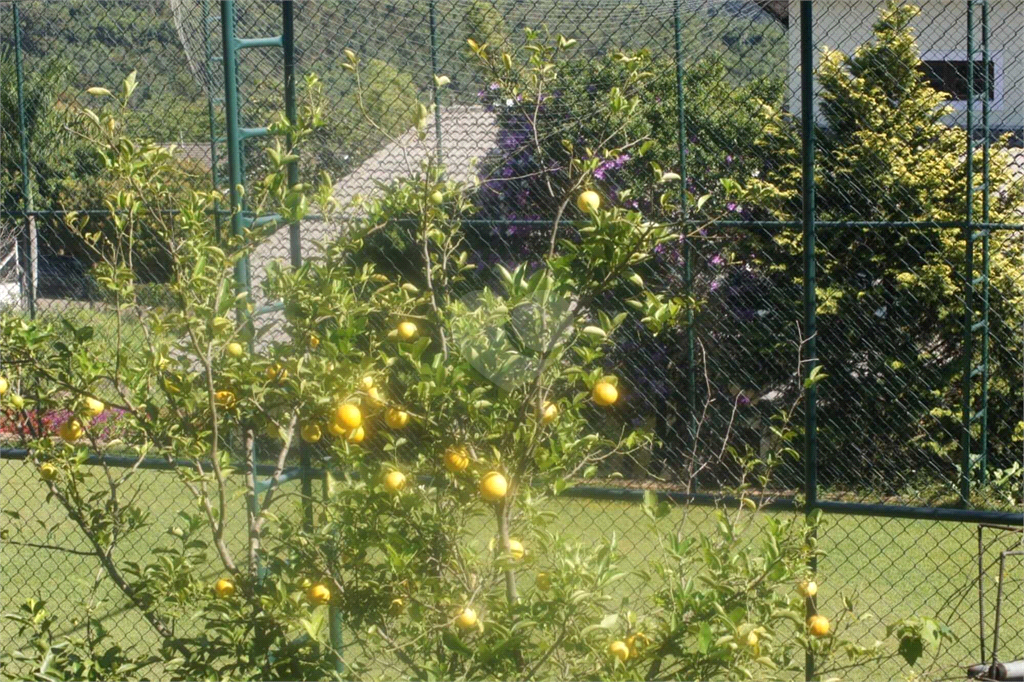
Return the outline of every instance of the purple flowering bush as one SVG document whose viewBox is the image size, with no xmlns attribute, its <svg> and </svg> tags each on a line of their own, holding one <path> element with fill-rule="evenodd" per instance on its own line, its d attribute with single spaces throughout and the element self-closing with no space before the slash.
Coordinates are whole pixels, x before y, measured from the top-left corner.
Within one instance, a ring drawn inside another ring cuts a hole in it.
<svg viewBox="0 0 1024 682">
<path fill-rule="evenodd" d="M 469 233 L 480 266 L 535 263 L 548 246 L 551 220 L 567 181 L 566 162 L 574 150 L 617 147 L 619 152 L 598 158 L 592 182 L 605 201 L 640 212 L 653 221 L 677 222 L 684 216 L 678 207 L 666 208 L 659 199 L 665 187 L 659 181 L 664 172 L 681 173 L 676 72 L 672 60 L 642 52 L 562 59 L 554 88 L 533 98 L 519 73 L 483 73 L 491 82 L 477 93 L 485 108 L 495 114 L 499 129 L 497 146 L 481 166 L 476 228 Z M 708 56 L 687 67 L 683 85 L 686 95 L 685 195 L 701 198 L 703 211 L 731 222 L 766 218 L 778 195 L 759 179 L 777 162 L 750 147 L 765 125 L 763 110 L 781 102 L 782 82 L 770 78 L 739 82 L 720 56 Z M 746 329 L 759 323 L 761 279 L 744 250 L 744 231 L 709 223 L 672 242 L 658 245 L 642 276 L 683 297 L 687 290 L 686 249 L 689 242 L 690 291 L 698 324 L 705 318 L 703 343 L 713 348 L 742 326 L 768 356 L 777 358 L 784 333 L 793 338 L 793 329 Z M 686 320 L 654 337 L 636 317 L 621 326 L 615 351 L 606 358 L 609 367 L 628 377 L 630 400 L 621 415 L 638 425 L 654 416 L 666 449 L 663 458 L 685 479 L 683 450 L 693 450 L 693 440 L 683 423 L 691 417 L 686 397 L 688 370 Z M 704 428 L 705 438 L 726 432 L 734 407 L 751 403 L 753 379 L 735 385 L 749 367 L 745 357 L 701 356 L 698 349 L 694 371 L 709 374 L 709 381 L 699 380 L 698 402 L 714 404 L 704 418 L 722 423 Z M 793 364 L 787 360 L 758 368 L 774 382 L 791 382 Z M 615 96 L 638 98 L 637 111 L 629 114 L 608 110 Z M 742 187 L 757 190 L 753 201 L 734 198 Z M 612 308 L 623 292 L 609 292 L 607 304 Z M 575 220 L 584 217 L 574 205 L 565 209 Z M 694 217 L 692 203 L 685 217 Z M 790 343 L 785 358 L 793 357 Z"/>
</svg>

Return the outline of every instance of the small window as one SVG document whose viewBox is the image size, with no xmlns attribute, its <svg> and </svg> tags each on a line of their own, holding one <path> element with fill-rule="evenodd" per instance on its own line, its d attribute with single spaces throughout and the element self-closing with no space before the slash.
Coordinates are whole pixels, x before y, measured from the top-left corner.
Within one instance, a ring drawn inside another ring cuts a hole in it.
<svg viewBox="0 0 1024 682">
<path fill-rule="evenodd" d="M 968 97 L 968 61 L 955 59 L 931 60 L 922 61 L 922 70 L 926 78 L 935 89 L 949 94 L 952 100 L 961 101 L 966 101 Z M 986 83 L 985 62 L 981 60 L 975 60 L 973 73 L 974 87 L 973 92 L 977 99 L 986 91 Z M 995 99 L 995 63 L 990 59 L 987 64 L 988 77 L 987 98 L 991 101 Z"/>
</svg>

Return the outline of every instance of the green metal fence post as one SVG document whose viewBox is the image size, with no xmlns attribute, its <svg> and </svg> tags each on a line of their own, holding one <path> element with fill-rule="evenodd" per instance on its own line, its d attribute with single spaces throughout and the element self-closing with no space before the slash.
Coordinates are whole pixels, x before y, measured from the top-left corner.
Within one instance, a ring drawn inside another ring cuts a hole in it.
<svg viewBox="0 0 1024 682">
<path fill-rule="evenodd" d="M 210 38 L 210 27 L 212 16 L 210 12 L 210 0 L 202 0 L 202 24 L 204 51 L 204 71 L 207 83 L 208 122 L 210 135 L 210 150 L 211 178 L 214 188 L 220 189 L 219 160 L 217 152 L 218 137 L 217 133 L 213 70 L 211 66 L 213 59 L 213 50 Z M 222 236 L 222 227 L 221 206 L 219 201 L 214 201 L 215 217 L 215 233 L 218 243 Z"/>
<path fill-rule="evenodd" d="M 434 77 L 438 76 L 436 14 L 436 0 L 430 0 L 429 7 L 430 45 L 431 58 L 434 117 L 437 163 L 442 164 L 442 146 L 440 100 L 440 90 Z"/>
<path fill-rule="evenodd" d="M 340 612 L 335 606 L 329 605 L 328 610 L 329 638 L 335 671 L 339 673 L 344 673 L 342 618 Z M 323 475 L 323 498 L 325 502 L 329 500 L 334 488 L 334 479 L 330 472 L 325 471 Z"/>
<path fill-rule="evenodd" d="M 690 296 L 692 292 L 692 269 L 693 247 L 688 235 L 685 235 L 689 205 L 686 187 L 687 173 L 687 136 L 686 129 L 684 79 L 684 60 L 682 44 L 682 21 L 680 9 L 680 0 L 674 0 L 673 4 L 678 128 L 678 148 L 680 163 L 680 193 L 682 220 L 685 241 L 684 250 L 684 284 L 686 296 Z M 697 437 L 696 394 L 695 343 L 694 314 L 691 306 L 686 315 L 687 329 L 686 347 L 687 361 L 687 387 L 688 430 L 691 441 Z M 695 489 L 696 481 L 689 481 L 691 489 Z M 696 453 L 696 447 L 691 450 Z"/>
<path fill-rule="evenodd" d="M 970 494 L 971 440 L 970 428 L 972 419 L 971 384 L 970 374 L 973 355 L 972 327 L 974 323 L 973 298 L 973 263 L 974 257 L 972 221 L 973 215 L 973 55 L 973 0 L 967 0 L 967 64 L 968 76 L 966 119 L 966 194 L 964 238 L 965 242 L 964 275 L 964 315 L 962 375 L 962 416 L 960 490 L 960 505 L 967 506 Z"/>
<path fill-rule="evenodd" d="M 30 317 L 34 318 L 36 314 L 36 295 L 38 284 L 38 239 L 33 208 L 28 150 L 28 135 L 25 115 L 23 56 L 19 4 L 15 1 L 12 6 L 14 27 L 17 102 L 22 181 L 22 198 L 28 235 L 28 254 L 27 301 Z"/>
<path fill-rule="evenodd" d="M 987 481 L 988 415 L 989 344 L 990 264 L 990 231 L 986 226 L 983 230 L 982 247 L 982 326 L 981 377 L 981 410 L 979 466 L 980 482 L 984 485 Z M 992 74 L 989 67 L 990 54 L 989 49 L 989 9 L 987 0 L 981 0 L 982 10 L 982 49 L 984 73 L 982 107 L 983 149 L 982 208 L 982 223 L 988 225 L 990 218 L 990 106 L 989 96 Z"/>
<path fill-rule="evenodd" d="M 809 377 L 817 363 L 816 317 L 815 184 L 814 58 L 812 0 L 801 0 L 800 7 L 801 55 L 802 182 L 802 210 L 804 265 L 804 289 L 803 303 L 805 338 L 802 355 L 805 378 Z M 817 460 L 816 387 L 812 384 L 805 389 L 804 459 L 805 469 L 804 491 L 807 513 L 812 513 L 817 505 Z M 805 657 L 805 678 L 810 681 L 816 678 L 813 654 L 808 650 Z M 812 597 L 807 602 L 808 617 L 814 612 L 815 605 Z M 817 570 L 816 559 L 812 557 L 810 567 L 812 571 Z"/>
<path fill-rule="evenodd" d="M 297 110 L 295 59 L 294 0 L 283 0 L 282 5 L 282 24 L 285 114 L 289 122 L 294 125 L 298 121 Z M 313 523 L 311 463 L 310 445 L 300 439 L 299 449 L 300 465 L 302 471 L 301 484 L 304 523 L 307 530 L 312 530 Z M 299 268 L 302 264 L 301 226 L 298 221 L 289 224 L 290 259 L 292 267 Z M 291 161 L 287 167 L 288 183 L 290 187 L 299 183 L 298 161 Z M 290 153 L 293 143 L 292 135 L 288 134 L 286 141 L 286 146 Z"/>
<path fill-rule="evenodd" d="M 964 272 L 964 316 L 962 373 L 962 413 L 960 499 L 961 506 L 969 506 L 972 473 L 976 465 L 980 467 L 979 482 L 987 479 L 989 343 L 990 235 L 989 218 L 990 188 L 990 150 L 989 91 L 990 85 L 988 31 L 988 6 L 986 0 L 967 0 L 967 37 L 966 152 L 966 191 L 964 236 L 965 244 Z M 975 187 L 975 119 L 974 112 L 976 88 L 975 79 L 975 5 L 980 5 L 982 10 L 982 66 L 983 70 L 982 113 L 982 184 Z M 972 393 L 972 382 L 975 377 L 980 377 L 980 408 L 975 412 Z M 975 222 L 974 200 L 976 191 L 982 191 L 982 221 Z M 974 244 L 980 240 L 982 248 L 981 275 L 975 276 L 976 257 Z M 974 366 L 975 332 L 981 332 L 979 365 Z M 978 453 L 973 452 L 975 441 L 971 429 L 976 422 L 979 426 Z M 981 320 L 977 319 L 976 288 L 980 284 Z"/>
</svg>

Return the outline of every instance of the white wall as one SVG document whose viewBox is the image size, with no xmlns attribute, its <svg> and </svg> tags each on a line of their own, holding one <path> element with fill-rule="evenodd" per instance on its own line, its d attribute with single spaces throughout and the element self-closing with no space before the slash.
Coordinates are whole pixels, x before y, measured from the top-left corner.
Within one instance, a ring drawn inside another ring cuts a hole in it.
<svg viewBox="0 0 1024 682">
<path fill-rule="evenodd" d="M 996 101 L 990 105 L 990 121 L 993 128 L 1019 130 L 1024 126 L 1024 0 L 989 0 L 990 54 L 996 66 Z M 823 48 L 837 49 L 849 55 L 858 46 L 872 39 L 872 27 L 885 5 L 885 0 L 815 0 L 814 8 L 815 69 Z M 925 58 L 941 59 L 946 56 L 960 55 L 958 59 L 966 59 L 967 22 L 967 0 L 919 0 L 915 4 L 922 10 L 913 22 L 920 51 Z M 791 112 L 800 112 L 800 2 L 791 0 L 789 35 L 789 87 Z M 979 7 L 975 12 L 976 60 L 981 56 L 981 11 Z M 964 125 L 966 105 L 953 103 L 956 110 L 949 118 L 949 123 Z M 980 126 L 980 102 L 977 106 L 976 125 Z"/>
</svg>

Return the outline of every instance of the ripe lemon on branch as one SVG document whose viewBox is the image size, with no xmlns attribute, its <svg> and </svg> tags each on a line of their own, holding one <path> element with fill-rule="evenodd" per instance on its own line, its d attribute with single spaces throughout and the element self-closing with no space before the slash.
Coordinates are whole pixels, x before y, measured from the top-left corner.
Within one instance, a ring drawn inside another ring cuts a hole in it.
<svg viewBox="0 0 1024 682">
<path fill-rule="evenodd" d="M 460 629 L 467 630 L 471 629 L 476 626 L 478 619 L 475 610 L 470 607 L 466 607 L 456 616 L 455 623 Z"/>
<path fill-rule="evenodd" d="M 308 600 L 314 604 L 325 604 L 330 601 L 331 595 L 329 588 L 322 584 L 315 584 L 308 590 L 307 594 Z"/>
<path fill-rule="evenodd" d="M 479 484 L 479 492 L 484 500 L 490 502 L 497 502 L 501 500 L 506 496 L 508 486 L 506 478 L 499 472 L 495 471 L 491 471 L 484 475 Z"/>
<path fill-rule="evenodd" d="M 830 630 L 830 623 L 826 617 L 818 615 L 813 615 L 808 620 L 808 626 L 810 634 L 816 637 L 823 637 L 828 635 Z"/>
<path fill-rule="evenodd" d="M 397 335 L 404 341 L 411 341 L 417 336 L 418 330 L 417 325 L 410 321 L 403 321 L 397 325 Z"/>
<path fill-rule="evenodd" d="M 231 580 L 224 578 L 219 578 L 214 585 L 214 591 L 217 597 L 224 599 L 233 595 L 236 589 L 234 584 Z"/>
<path fill-rule="evenodd" d="M 468 468 L 470 460 L 467 450 L 464 446 L 451 446 L 446 451 L 444 457 L 444 464 L 446 469 L 452 473 L 459 473 L 464 471 Z"/>
<path fill-rule="evenodd" d="M 388 427 L 397 430 L 401 430 L 408 424 L 410 417 L 409 413 L 396 408 L 389 408 L 385 414 L 385 422 Z"/>
<path fill-rule="evenodd" d="M 58 431 L 58 436 L 65 441 L 70 443 L 79 439 L 84 434 L 84 427 L 79 419 L 72 417 L 59 426 Z"/>
<path fill-rule="evenodd" d="M 406 477 L 401 471 L 391 471 L 384 477 L 384 487 L 387 492 L 391 494 L 397 494 L 403 490 L 406 484 Z"/>
<path fill-rule="evenodd" d="M 335 420 L 347 430 L 354 430 L 362 424 L 362 414 L 358 406 L 350 403 L 346 403 L 336 407 Z"/>
<path fill-rule="evenodd" d="M 629 658 L 630 652 L 629 647 L 623 640 L 615 640 L 609 644 L 608 651 L 621 662 L 625 662 Z"/>
<path fill-rule="evenodd" d="M 608 381 L 602 380 L 595 384 L 592 392 L 592 396 L 595 403 L 600 406 L 605 407 L 612 405 L 618 400 L 619 395 L 616 386 Z"/>
<path fill-rule="evenodd" d="M 586 214 L 595 214 L 600 207 L 601 200 L 599 195 L 594 190 L 588 190 L 579 194 L 576 201 L 577 208 L 582 212 Z"/>
<path fill-rule="evenodd" d="M 83 402 L 84 411 L 90 416 L 98 416 L 105 410 L 106 406 L 102 401 L 91 397 L 86 397 Z"/>
</svg>

